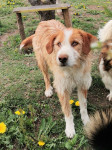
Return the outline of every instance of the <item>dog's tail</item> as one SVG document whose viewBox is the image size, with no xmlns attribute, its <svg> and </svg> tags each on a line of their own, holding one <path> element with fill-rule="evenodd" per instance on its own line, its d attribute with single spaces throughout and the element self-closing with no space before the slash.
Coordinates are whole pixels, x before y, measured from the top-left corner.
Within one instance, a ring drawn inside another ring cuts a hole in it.
<svg viewBox="0 0 112 150">
<path fill-rule="evenodd" d="M 101 43 L 102 42 L 106 42 L 104 41 L 112 39 L 112 20 L 111 20 L 107 22 L 103 28 L 99 29 L 98 33 L 98 37 Z"/>
<path fill-rule="evenodd" d="M 32 46 L 32 40 L 34 36 L 34 34 L 32 35 L 31 36 L 26 38 L 26 39 L 21 42 L 20 46 L 20 50 L 24 48 L 25 49 L 33 47 Z"/>
<path fill-rule="evenodd" d="M 112 108 L 109 108 L 101 111 L 97 111 L 90 119 L 90 121 L 84 129 L 85 130 L 85 134 L 87 137 L 89 141 L 89 142 L 94 149 L 97 150 L 112 150 Z"/>
</svg>

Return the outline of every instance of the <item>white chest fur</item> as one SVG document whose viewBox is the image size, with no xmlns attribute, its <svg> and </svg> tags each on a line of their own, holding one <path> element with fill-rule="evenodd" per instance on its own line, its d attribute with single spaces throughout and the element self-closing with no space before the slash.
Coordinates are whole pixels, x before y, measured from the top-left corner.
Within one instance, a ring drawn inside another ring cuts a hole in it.
<svg viewBox="0 0 112 150">
<path fill-rule="evenodd" d="M 68 68 L 64 69 L 63 67 L 63 74 L 62 74 L 55 72 L 54 76 L 55 80 L 54 81 L 54 85 L 57 91 L 61 93 L 62 95 L 65 90 L 66 90 L 71 93 L 74 88 L 77 87 L 87 89 L 90 87 L 92 79 L 91 80 L 91 76 L 90 73 L 84 73 L 84 69 L 82 68 L 75 68 L 77 69 L 72 68 Z"/>
</svg>

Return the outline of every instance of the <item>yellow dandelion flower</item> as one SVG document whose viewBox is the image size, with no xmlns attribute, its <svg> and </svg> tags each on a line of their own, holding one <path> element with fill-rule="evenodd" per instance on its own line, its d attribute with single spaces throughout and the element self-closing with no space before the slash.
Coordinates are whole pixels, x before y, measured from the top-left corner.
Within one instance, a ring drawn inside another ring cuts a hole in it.
<svg viewBox="0 0 112 150">
<path fill-rule="evenodd" d="M 22 114 L 18 111 L 16 111 L 15 114 L 19 115 Z"/>
<path fill-rule="evenodd" d="M 84 9 L 87 9 L 85 8 L 87 7 L 83 6 Z"/>
<path fill-rule="evenodd" d="M 45 144 L 45 142 L 41 141 L 39 141 L 38 144 L 40 146 L 44 146 Z"/>
<path fill-rule="evenodd" d="M 22 111 L 22 114 L 25 114 L 25 111 Z"/>
<path fill-rule="evenodd" d="M 14 2 L 13 5 L 15 4 Z"/>
<path fill-rule="evenodd" d="M 0 133 L 2 133 L 2 134 L 6 132 L 6 126 L 2 121 L 0 124 Z"/>
<path fill-rule="evenodd" d="M 19 110 L 15 112 L 15 114 L 19 115 L 26 114 L 24 113 L 26 112 L 21 109 L 19 109 Z"/>
<path fill-rule="evenodd" d="M 100 6 L 98 6 L 96 7 L 100 8 Z"/>
<path fill-rule="evenodd" d="M 76 101 L 75 104 L 76 106 L 80 106 L 80 105 L 79 101 Z"/>
<path fill-rule="evenodd" d="M 23 18 L 26 18 L 26 16 L 23 16 Z"/>
<path fill-rule="evenodd" d="M 69 100 L 69 104 L 73 104 L 74 102 L 74 100 Z"/>
</svg>

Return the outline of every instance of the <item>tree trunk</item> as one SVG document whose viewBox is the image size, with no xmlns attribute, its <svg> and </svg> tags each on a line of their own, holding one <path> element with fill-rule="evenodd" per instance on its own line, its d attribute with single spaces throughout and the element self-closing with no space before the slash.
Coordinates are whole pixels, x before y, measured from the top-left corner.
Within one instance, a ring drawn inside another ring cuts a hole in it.
<svg viewBox="0 0 112 150">
<path fill-rule="evenodd" d="M 39 13 L 41 17 L 41 21 L 48 20 L 55 19 L 55 11 L 54 10 L 52 11 L 40 11 Z M 56 0 L 28 0 L 29 2 L 32 6 L 41 5 L 45 5 L 56 4 Z"/>
</svg>

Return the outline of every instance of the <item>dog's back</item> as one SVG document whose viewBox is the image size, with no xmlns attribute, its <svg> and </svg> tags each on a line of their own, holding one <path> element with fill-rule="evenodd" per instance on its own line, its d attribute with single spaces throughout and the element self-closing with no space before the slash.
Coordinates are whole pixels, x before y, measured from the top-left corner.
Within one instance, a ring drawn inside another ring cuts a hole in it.
<svg viewBox="0 0 112 150">
<path fill-rule="evenodd" d="M 65 26 L 63 24 L 56 20 L 50 20 L 48 21 L 44 21 L 40 22 L 36 29 L 35 34 L 34 34 L 22 41 L 21 46 L 20 44 L 20 49 L 25 48 L 23 49 L 27 48 L 26 49 L 33 46 L 33 38 L 35 37 L 37 42 L 38 42 L 39 45 L 43 45 L 43 43 L 45 46 L 46 41 L 47 43 L 50 37 L 51 36 L 56 33 L 61 30 L 62 32 L 65 28 Z M 42 42 L 44 41 L 44 43 Z"/>
</svg>

